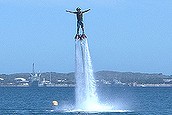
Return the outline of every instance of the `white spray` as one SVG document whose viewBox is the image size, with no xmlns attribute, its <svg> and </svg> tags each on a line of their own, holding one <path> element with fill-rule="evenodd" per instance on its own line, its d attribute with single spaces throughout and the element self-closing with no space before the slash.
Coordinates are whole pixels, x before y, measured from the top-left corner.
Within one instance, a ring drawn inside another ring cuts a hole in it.
<svg viewBox="0 0 172 115">
<path fill-rule="evenodd" d="M 75 45 L 75 69 L 76 87 L 76 109 L 89 111 L 90 110 L 94 109 L 93 107 L 97 108 L 96 107 L 98 104 L 98 99 L 96 91 L 96 84 L 93 73 L 91 58 L 88 45 L 87 39 L 83 39 L 85 40 L 76 40 Z"/>
</svg>

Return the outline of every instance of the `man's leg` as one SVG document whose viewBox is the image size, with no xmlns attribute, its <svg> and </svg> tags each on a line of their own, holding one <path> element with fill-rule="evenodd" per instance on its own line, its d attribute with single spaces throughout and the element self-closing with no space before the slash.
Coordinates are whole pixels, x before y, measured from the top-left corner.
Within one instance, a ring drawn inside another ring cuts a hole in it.
<svg viewBox="0 0 172 115">
<path fill-rule="evenodd" d="M 79 30 L 80 26 L 79 22 L 77 22 L 77 35 L 79 35 Z"/>
<path fill-rule="evenodd" d="M 81 22 L 82 34 L 84 34 L 84 26 L 83 22 Z"/>
<path fill-rule="evenodd" d="M 82 32 L 84 35 L 84 27 L 82 27 Z"/>
<path fill-rule="evenodd" d="M 81 23 L 82 33 L 81 38 L 83 39 L 87 38 L 85 34 L 84 33 L 84 26 L 82 21 Z"/>
<path fill-rule="evenodd" d="M 75 39 L 80 39 L 79 31 L 80 25 L 78 21 L 77 23 L 77 33 L 75 37 Z"/>
<path fill-rule="evenodd" d="M 77 35 L 79 35 L 79 27 L 77 27 Z"/>
</svg>

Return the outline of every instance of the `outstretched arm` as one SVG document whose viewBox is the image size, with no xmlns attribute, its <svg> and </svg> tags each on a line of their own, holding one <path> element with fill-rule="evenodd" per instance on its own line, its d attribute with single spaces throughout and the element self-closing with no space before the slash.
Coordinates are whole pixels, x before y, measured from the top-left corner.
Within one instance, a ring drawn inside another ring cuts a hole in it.
<svg viewBox="0 0 172 115">
<path fill-rule="evenodd" d="M 82 11 L 82 13 L 85 13 L 91 10 L 92 9 L 87 9 L 89 10 Z"/>
<path fill-rule="evenodd" d="M 66 10 L 66 12 L 72 13 L 76 14 L 77 13 L 72 11 Z"/>
</svg>

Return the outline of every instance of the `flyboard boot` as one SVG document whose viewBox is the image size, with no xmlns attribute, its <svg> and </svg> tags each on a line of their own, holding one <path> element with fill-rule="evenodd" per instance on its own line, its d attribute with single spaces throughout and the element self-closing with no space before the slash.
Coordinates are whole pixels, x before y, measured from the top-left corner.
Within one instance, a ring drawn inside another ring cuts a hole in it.
<svg viewBox="0 0 172 115">
<path fill-rule="evenodd" d="M 82 37 L 78 34 L 76 34 L 75 39 L 78 40 Z"/>
<path fill-rule="evenodd" d="M 87 38 L 87 36 L 83 33 L 81 36 L 81 40 Z"/>
</svg>

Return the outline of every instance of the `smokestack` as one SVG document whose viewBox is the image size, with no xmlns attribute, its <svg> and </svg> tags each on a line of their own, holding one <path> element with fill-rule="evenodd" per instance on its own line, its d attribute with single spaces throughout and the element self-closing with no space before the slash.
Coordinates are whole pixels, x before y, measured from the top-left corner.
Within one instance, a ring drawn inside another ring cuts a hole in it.
<svg viewBox="0 0 172 115">
<path fill-rule="evenodd" d="M 34 64 L 33 62 L 33 66 L 32 71 L 34 75 L 35 73 L 35 69 Z"/>
</svg>

